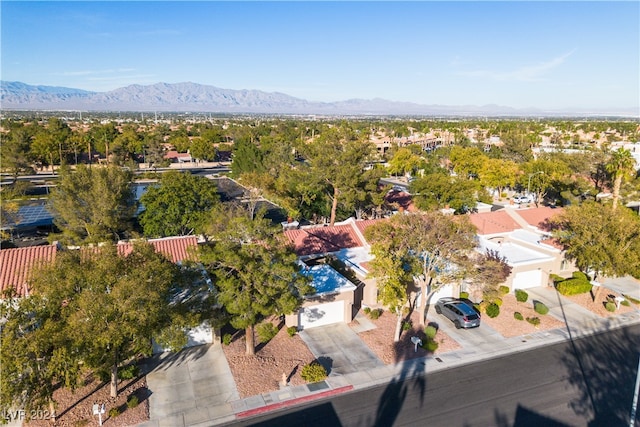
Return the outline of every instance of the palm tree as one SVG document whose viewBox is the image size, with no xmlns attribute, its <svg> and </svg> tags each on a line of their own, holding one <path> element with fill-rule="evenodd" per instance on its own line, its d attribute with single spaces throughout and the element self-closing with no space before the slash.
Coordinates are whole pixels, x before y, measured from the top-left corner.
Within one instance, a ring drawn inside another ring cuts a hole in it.
<svg viewBox="0 0 640 427">
<path fill-rule="evenodd" d="M 609 161 L 605 166 L 606 170 L 612 177 L 614 182 L 613 185 L 613 203 L 612 207 L 615 211 L 618 202 L 620 189 L 623 178 L 630 175 L 634 172 L 635 160 L 630 151 L 625 149 L 619 149 L 613 152 Z"/>
</svg>

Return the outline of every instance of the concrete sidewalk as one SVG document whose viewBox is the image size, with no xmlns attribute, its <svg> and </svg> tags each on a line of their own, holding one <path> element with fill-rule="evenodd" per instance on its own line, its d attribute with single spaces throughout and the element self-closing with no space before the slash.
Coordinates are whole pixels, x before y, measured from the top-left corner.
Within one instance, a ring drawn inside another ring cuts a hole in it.
<svg viewBox="0 0 640 427">
<path fill-rule="evenodd" d="M 343 359 L 337 346 L 343 345 L 329 337 L 341 331 L 340 327 L 320 327 L 328 330 L 309 330 L 301 334 L 316 357 L 329 355 L 335 363 L 332 374 L 319 383 L 296 386 L 286 386 L 271 392 L 240 399 L 232 376 L 220 344 L 198 347 L 181 352 L 175 355 L 155 360 L 147 379 L 150 392 L 150 420 L 140 425 L 147 427 L 174 426 L 208 426 L 225 424 L 233 420 L 240 419 L 313 400 L 386 383 L 395 379 L 416 376 L 477 362 L 614 329 L 631 324 L 640 324 L 640 310 L 636 305 L 634 311 L 605 318 L 600 317 L 576 304 L 562 298 L 551 288 L 526 289 L 532 299 L 543 301 L 550 309 L 550 314 L 567 323 L 564 327 L 547 331 L 541 331 L 517 337 L 496 339 L 492 330 L 487 330 L 485 335 L 491 340 L 489 345 L 482 346 L 461 344 L 461 349 L 391 365 L 384 365 L 376 358 L 368 359 L 366 368 L 354 369 L 358 365 Z M 350 330 L 342 338 L 349 342 L 357 334 Z M 459 340 L 474 339 L 470 334 L 464 335 L 460 332 Z M 346 352 L 351 353 L 364 344 L 355 344 Z"/>
</svg>

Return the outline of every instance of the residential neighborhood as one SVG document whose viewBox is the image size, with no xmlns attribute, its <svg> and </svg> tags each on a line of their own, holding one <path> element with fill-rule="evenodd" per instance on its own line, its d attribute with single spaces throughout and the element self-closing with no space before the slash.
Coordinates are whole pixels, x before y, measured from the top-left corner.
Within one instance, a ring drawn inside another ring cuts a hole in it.
<svg viewBox="0 0 640 427">
<path fill-rule="evenodd" d="M 196 162 L 167 142 L 164 157 L 178 160 L 151 169 L 143 157 L 134 168 L 115 166 L 125 158 L 104 157 L 102 162 L 55 166 L 28 176 L 21 172 L 3 177 L 3 248 L 0 252 L 0 287 L 3 297 L 3 341 L 2 357 L 17 381 L 2 393 L 28 396 L 36 390 L 20 376 L 33 352 L 26 338 L 42 344 L 40 359 L 49 364 L 36 384 L 58 384 L 33 400 L 48 416 L 46 421 L 31 417 L 25 425 L 44 425 L 55 416 L 55 423 L 96 423 L 89 402 L 105 404 L 104 422 L 113 425 L 212 425 L 240 422 L 313 399 L 328 398 L 392 380 L 418 359 L 429 373 L 640 323 L 638 180 L 637 143 L 620 143 L 618 149 L 540 152 L 509 171 L 505 160 L 482 153 L 509 153 L 500 138 L 491 136 L 483 143 L 455 140 L 466 133 L 454 132 L 444 141 L 388 137 L 389 150 L 381 150 L 362 137 L 349 141 L 351 129 L 330 122 L 294 145 L 296 155 L 277 160 L 271 139 L 282 123 L 266 121 L 260 145 L 232 136 L 221 138 L 232 146 L 231 162 Z M 104 306 L 95 315 L 109 326 L 103 331 L 75 316 Z M 38 336 L 39 328 L 25 330 L 28 309 L 49 332 Z M 50 348 L 70 349 L 65 365 L 87 368 L 57 370 L 59 354 Z M 85 333 L 103 334 L 104 348 L 85 341 Z M 602 160 L 566 173 L 581 158 Z M 5 122 L 8 137 L 26 126 Z M 100 351 L 115 349 L 115 361 L 99 356 Z M 36 184 L 46 177 L 46 193 Z M 139 316 L 150 309 L 157 317 Z M 497 160 L 505 162 L 501 167 L 489 168 Z M 598 232 L 609 237 L 593 241 Z M 17 426 L 23 419 L 7 417 Z M 72 330 L 87 330 L 76 337 Z"/>
</svg>

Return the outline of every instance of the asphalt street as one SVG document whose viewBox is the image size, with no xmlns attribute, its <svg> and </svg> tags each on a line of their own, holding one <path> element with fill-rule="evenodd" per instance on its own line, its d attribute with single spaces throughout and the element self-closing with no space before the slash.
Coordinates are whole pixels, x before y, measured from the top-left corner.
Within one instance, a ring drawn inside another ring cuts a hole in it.
<svg viewBox="0 0 640 427">
<path fill-rule="evenodd" d="M 515 427 L 538 426 L 579 426 L 594 427 L 628 426 L 640 350 L 640 325 L 634 325 L 578 339 L 437 372 L 422 374 L 424 366 L 415 366 L 415 372 L 408 369 L 386 384 L 354 391 L 329 398 L 229 424 L 235 426 L 415 426 L 482 426 Z M 640 427 L 640 420 L 636 417 L 635 426 Z"/>
</svg>

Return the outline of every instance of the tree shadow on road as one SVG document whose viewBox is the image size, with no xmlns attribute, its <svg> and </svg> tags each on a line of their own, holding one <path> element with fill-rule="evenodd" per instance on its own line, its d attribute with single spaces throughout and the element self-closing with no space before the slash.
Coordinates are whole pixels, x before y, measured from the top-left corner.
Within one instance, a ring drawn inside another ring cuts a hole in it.
<svg viewBox="0 0 640 427">
<path fill-rule="evenodd" d="M 600 326 L 602 332 L 577 340 L 565 314 L 562 299 L 558 296 L 571 344 L 571 351 L 563 355 L 561 359 L 568 369 L 568 381 L 577 389 L 578 395 L 568 404 L 576 413 L 592 419 L 589 423 L 590 427 L 623 425 L 628 426 L 640 353 L 640 335 L 628 329 L 618 329 L 611 318 L 602 320 L 604 327 Z M 640 420 L 636 418 L 635 425 L 640 427 Z"/>
</svg>

